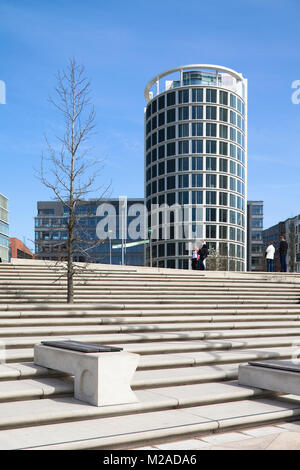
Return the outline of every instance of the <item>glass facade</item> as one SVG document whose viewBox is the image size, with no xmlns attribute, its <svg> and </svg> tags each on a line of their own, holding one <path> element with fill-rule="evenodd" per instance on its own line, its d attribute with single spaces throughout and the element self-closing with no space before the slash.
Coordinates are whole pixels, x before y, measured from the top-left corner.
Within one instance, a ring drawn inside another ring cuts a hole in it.
<svg viewBox="0 0 300 470">
<path fill-rule="evenodd" d="M 181 80 L 169 82 L 166 90 L 149 100 L 145 113 L 145 198 L 148 211 L 148 225 L 152 231 L 151 252 L 148 248 L 146 263 L 149 264 L 150 258 L 153 266 L 184 268 L 189 268 L 192 246 L 201 244 L 205 239 L 215 257 L 215 263 L 223 270 L 245 270 L 246 250 L 246 141 L 246 94 L 241 93 L 243 88 L 225 86 L 226 81 L 221 71 L 196 71 L 180 72 Z M 177 212 L 174 220 L 168 220 L 168 239 L 162 239 L 161 235 L 164 224 L 160 222 L 159 212 Z M 157 117 L 159 107 L 160 115 L 164 114 L 160 125 L 153 127 L 153 118 Z M 161 206 L 160 202 L 169 206 L 174 204 L 176 208 Z M 172 239 L 172 248 L 166 248 Z M 158 160 L 153 158 L 153 154 L 158 156 Z M 168 124 L 172 118 L 172 127 Z"/>
</svg>

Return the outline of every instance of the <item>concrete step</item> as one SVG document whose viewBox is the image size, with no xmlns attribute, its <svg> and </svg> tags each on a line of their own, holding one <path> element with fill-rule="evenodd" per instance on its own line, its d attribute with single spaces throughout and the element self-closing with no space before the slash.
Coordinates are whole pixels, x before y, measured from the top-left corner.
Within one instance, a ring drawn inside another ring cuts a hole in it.
<svg viewBox="0 0 300 470">
<path fill-rule="evenodd" d="M 0 434 L 0 447 L 5 450 L 22 449 L 58 450 L 93 449 L 115 449 L 130 448 L 134 445 L 187 436 L 205 434 L 212 432 L 275 422 L 282 420 L 298 419 L 300 414 L 300 402 L 296 397 L 283 396 L 279 398 L 269 398 L 252 395 L 255 399 L 243 399 L 238 401 L 207 404 L 206 405 L 181 407 L 182 398 L 175 393 L 171 395 L 159 397 L 158 402 L 158 410 L 162 401 L 170 403 L 170 408 L 162 411 L 140 412 L 133 415 L 128 413 L 130 405 L 127 405 L 127 415 L 120 413 L 117 422 L 114 416 L 104 415 L 97 417 L 96 412 L 92 413 L 91 408 L 74 402 L 70 399 L 44 400 L 36 400 L 32 402 L 27 402 L 27 412 L 21 407 L 21 403 L 14 404 L 18 412 L 18 420 L 7 419 L 7 415 L 12 412 L 9 408 L 1 409 L 1 418 L 2 430 Z M 66 408 L 72 410 L 73 422 L 58 423 L 54 426 L 45 424 L 50 415 L 60 414 L 60 421 L 66 420 Z M 37 410 L 37 406 L 47 409 L 46 416 Z M 26 428 L 26 432 L 19 426 L 22 421 L 27 427 L 31 421 L 31 426 Z M 84 413 L 94 419 L 83 420 Z M 210 395 L 209 390 L 205 390 L 205 396 Z M 39 418 L 32 423 L 34 416 Z M 212 384 L 211 393 L 213 393 L 214 384 Z M 105 413 L 109 413 L 108 406 Z M 14 425 L 15 429 L 8 429 Z M 234 383 L 232 387 L 237 388 Z"/>
<path fill-rule="evenodd" d="M 164 300 L 172 300 L 176 301 L 181 299 L 187 301 L 196 299 L 200 302 L 207 300 L 207 294 L 201 294 L 194 292 L 162 292 L 158 293 L 133 291 L 128 293 L 102 292 L 93 288 L 85 289 L 76 289 L 75 298 L 87 298 L 90 296 L 94 298 L 108 300 L 106 299 L 115 300 L 139 299 L 148 301 L 149 299 L 152 301 L 163 299 Z M 5 288 L 0 290 L 0 299 L 5 299 L 14 298 L 18 296 L 30 297 L 43 297 L 50 298 L 54 296 L 64 298 L 66 293 L 66 288 L 57 287 L 52 289 L 48 288 L 42 289 L 38 288 L 34 289 L 27 289 L 22 287 L 19 289 L 11 289 Z M 210 293 L 214 299 L 245 300 L 252 300 L 265 301 L 266 293 L 259 293 L 255 292 L 249 293 L 244 293 L 228 291 L 222 293 L 214 291 Z M 277 294 L 269 293 L 272 297 L 272 302 L 290 301 L 299 303 L 300 293 L 290 294 L 281 294 L 277 292 Z"/>
<path fill-rule="evenodd" d="M 114 325 L 118 324 L 135 325 L 144 324 L 148 325 L 154 324 L 158 325 L 163 324 L 179 324 L 194 323 L 198 325 L 202 322 L 212 322 L 216 323 L 221 322 L 255 322 L 263 320 L 265 322 L 275 322 L 300 321 L 300 311 L 298 315 L 287 314 L 267 315 L 237 315 L 219 315 L 209 316 L 204 314 L 189 316 L 176 316 L 168 315 L 156 316 L 112 317 L 111 316 L 104 318 L 100 315 L 86 316 L 72 318 L 68 317 L 24 318 L 8 318 L 4 319 L 0 317 L 0 328 L 16 327 L 43 326 L 92 325 Z"/>
<path fill-rule="evenodd" d="M 271 329 L 281 329 L 286 328 L 300 330 L 300 324 L 299 320 L 285 321 L 286 320 L 268 321 L 249 321 L 213 322 L 211 319 L 210 322 L 188 323 L 174 323 L 160 324 L 156 323 L 136 324 L 114 324 L 96 325 L 92 324 L 88 326 L 82 325 L 71 325 L 67 324 L 62 326 L 42 326 L 2 327 L 0 330 L 0 338 L 15 337 L 20 336 L 24 337 L 29 336 L 40 336 L 75 335 L 90 334 L 88 335 L 134 333 L 132 334 L 142 333 L 146 334 L 155 332 L 162 333 L 180 332 L 182 335 L 186 335 L 193 331 L 198 332 L 202 332 L 210 330 L 224 330 L 253 329 L 255 330 L 268 328 Z"/>
<path fill-rule="evenodd" d="M 89 406 L 71 396 L 67 398 L 59 398 L 59 395 L 73 394 L 71 381 L 67 378 L 54 378 L 48 379 L 40 378 L 33 380 L 12 381 L 6 384 L 0 383 L 0 394 L 1 400 L 4 396 L 11 397 L 11 401 L 0 402 L 0 429 L 7 429 L 11 427 L 12 421 L 12 410 L 18 411 L 13 419 L 14 427 L 39 425 L 43 423 L 56 423 L 63 419 L 72 420 L 85 420 L 93 418 L 121 415 L 130 412 L 132 419 L 138 412 L 150 412 L 159 409 L 167 410 L 176 407 L 192 406 L 239 400 L 255 396 L 270 396 L 260 390 L 241 386 L 236 382 L 216 382 L 188 385 L 181 387 L 164 387 L 152 389 L 145 391 L 135 391 L 140 402 L 133 404 L 108 406 L 104 407 L 97 407 Z M 19 399 L 22 393 L 28 399 L 23 405 Z M 55 402 L 48 399 L 51 395 L 56 396 Z M 27 413 L 29 408 L 31 412 L 31 418 Z M 30 394 L 32 398 L 29 402 Z"/>
<path fill-rule="evenodd" d="M 233 285 L 219 286 L 209 286 L 204 283 L 172 283 L 168 282 L 164 284 L 154 285 L 155 283 L 140 284 L 138 281 L 124 284 L 120 281 L 117 286 L 112 281 L 106 282 L 99 280 L 98 282 L 86 281 L 81 281 L 75 282 L 76 292 L 92 292 L 96 290 L 98 293 L 103 294 L 138 293 L 171 293 L 175 295 L 189 294 L 198 295 L 195 292 L 195 287 L 199 288 L 204 287 L 205 293 L 216 294 L 231 294 L 265 295 L 269 293 L 276 297 L 281 296 L 300 296 L 300 289 L 292 286 L 266 286 L 265 289 L 260 286 L 237 286 Z M 0 281 L 0 289 L 3 291 L 28 290 L 33 292 L 46 289 L 52 291 L 66 289 L 67 283 L 66 281 L 53 282 L 52 280 L 46 280 L 42 281 L 37 279 L 33 281 L 31 280 L 26 281 L 22 280 L 6 281 Z"/>
<path fill-rule="evenodd" d="M 283 336 L 288 344 L 296 344 L 300 335 L 300 328 L 280 329 L 264 329 L 258 330 L 254 329 L 242 330 L 223 330 L 210 331 L 170 333 L 125 334 L 125 333 L 114 335 L 110 334 L 94 335 L 85 335 L 81 334 L 75 335 L 70 334 L 61 336 L 57 335 L 48 336 L 8 337 L 1 338 L 2 351 L 0 351 L 4 356 L 7 362 L 15 362 L 31 360 L 33 356 L 33 352 L 28 349 L 45 340 L 63 340 L 67 339 L 98 344 L 122 345 L 126 349 L 130 349 L 132 345 L 136 345 L 145 350 L 151 342 L 156 351 L 163 351 L 166 343 L 179 343 L 184 348 L 194 347 L 189 344 L 195 341 L 202 345 L 204 341 L 218 340 L 223 340 L 229 349 L 232 341 L 238 341 L 239 348 L 243 348 L 243 344 L 246 346 L 249 339 L 254 341 L 254 344 L 258 344 L 257 341 L 269 339 L 274 346 L 280 343 Z M 279 337 L 279 343 L 276 342 Z"/>
<path fill-rule="evenodd" d="M 240 318 L 245 318 L 249 320 L 253 318 L 261 319 L 273 316 L 275 320 L 281 317 L 284 319 L 294 319 L 300 315 L 300 308 L 285 308 L 287 307 L 263 309 L 230 308 L 219 309 L 207 308 L 201 309 L 201 305 L 198 309 L 171 309 L 173 310 L 157 308 L 143 310 L 133 309 L 106 310 L 106 309 L 91 310 L 87 309 L 77 310 L 64 310 L 53 310 L 47 309 L 43 310 L 39 310 L 39 306 L 33 305 L 32 310 L 14 309 L 0 311 L 0 322 L 7 320 L 13 321 L 19 319 L 20 323 L 24 320 L 41 320 L 41 324 L 48 319 L 50 320 L 61 319 L 92 319 L 96 317 L 98 320 L 124 323 L 124 319 L 129 322 L 133 322 L 135 318 L 139 322 L 147 321 L 151 318 L 157 318 L 157 321 L 167 322 L 170 321 L 178 322 L 177 318 L 183 317 L 188 321 L 194 321 L 198 318 L 202 319 L 206 316 L 209 318 L 214 318 L 214 321 L 219 321 L 222 317 L 227 318 L 231 317 L 236 320 Z"/>
</svg>

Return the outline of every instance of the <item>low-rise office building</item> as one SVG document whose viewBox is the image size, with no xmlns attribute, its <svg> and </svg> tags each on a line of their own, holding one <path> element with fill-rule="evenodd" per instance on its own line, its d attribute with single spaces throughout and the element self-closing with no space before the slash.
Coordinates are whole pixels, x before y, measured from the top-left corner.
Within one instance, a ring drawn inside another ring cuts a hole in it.
<svg viewBox="0 0 300 470">
<path fill-rule="evenodd" d="M 76 218 L 74 252 L 73 261 L 88 262 L 111 264 L 144 265 L 144 246 L 145 232 L 143 224 L 144 212 L 144 199 L 122 197 L 113 199 L 80 201 L 76 207 Z M 37 203 L 37 215 L 35 219 L 35 259 L 54 260 L 67 260 L 67 253 L 68 234 L 67 227 L 69 216 L 68 207 L 60 202 L 43 201 Z"/>
<path fill-rule="evenodd" d="M 28 259 L 33 259 L 34 255 L 29 249 L 22 241 L 17 238 L 13 237 L 9 238 L 9 258 Z"/>
<path fill-rule="evenodd" d="M 274 267 L 275 271 L 280 271 L 279 242 L 281 236 L 284 236 L 288 244 L 287 261 L 287 268 L 288 272 L 300 272 L 300 215 L 282 221 L 263 231 L 263 240 L 265 248 L 266 248 L 269 242 L 272 241 L 275 247 L 276 251 L 275 250 Z"/>
<path fill-rule="evenodd" d="M 265 268 L 264 250 L 263 233 L 263 201 L 247 201 L 247 271 L 263 271 Z"/>
</svg>

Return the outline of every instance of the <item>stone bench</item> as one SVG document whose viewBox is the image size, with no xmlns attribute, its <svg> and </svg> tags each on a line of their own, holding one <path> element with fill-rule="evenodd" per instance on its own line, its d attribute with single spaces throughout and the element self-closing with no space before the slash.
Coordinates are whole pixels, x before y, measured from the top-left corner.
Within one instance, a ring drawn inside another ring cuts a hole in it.
<svg viewBox="0 0 300 470">
<path fill-rule="evenodd" d="M 139 355 L 133 353 L 125 352 L 120 348 L 111 347 L 71 341 L 46 341 L 34 346 L 34 362 L 41 366 L 70 374 L 74 376 L 74 394 L 75 398 L 99 407 L 100 406 L 114 405 L 130 403 L 134 403 L 138 401 L 136 396 L 130 386 L 131 380 L 138 364 L 139 359 Z"/>
<path fill-rule="evenodd" d="M 238 372 L 238 384 L 245 385 L 284 394 L 291 394 L 300 395 L 300 362 L 285 360 L 267 360 L 265 361 L 252 361 L 245 365 L 240 365 Z"/>
</svg>

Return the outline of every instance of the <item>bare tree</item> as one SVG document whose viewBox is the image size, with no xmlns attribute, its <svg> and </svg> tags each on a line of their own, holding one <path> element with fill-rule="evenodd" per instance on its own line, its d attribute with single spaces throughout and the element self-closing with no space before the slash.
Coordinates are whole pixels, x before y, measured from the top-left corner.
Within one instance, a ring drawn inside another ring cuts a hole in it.
<svg viewBox="0 0 300 470">
<path fill-rule="evenodd" d="M 75 269 L 73 260 L 75 243 L 77 248 L 80 247 L 87 252 L 89 248 L 82 248 L 84 243 L 89 244 L 90 248 L 101 241 L 89 243 L 85 236 L 80 241 L 78 234 L 80 230 L 76 215 L 76 205 L 90 194 L 101 191 L 103 196 L 107 189 L 93 187 L 101 169 L 99 160 L 90 160 L 88 156 L 92 148 L 87 147 L 87 142 L 90 138 L 95 128 L 95 112 L 90 99 L 90 82 L 85 76 L 85 70 L 83 66 L 77 64 L 75 59 L 70 59 L 66 70 L 57 73 L 54 99 L 50 97 L 49 101 L 59 111 L 64 123 L 62 135 L 56 137 L 58 143 L 55 147 L 49 143 L 48 137 L 46 140 L 48 157 L 42 154 L 41 161 L 41 167 L 38 175 L 43 184 L 54 193 L 54 199 L 61 202 L 68 210 L 68 219 L 66 227 L 68 235 L 67 242 L 63 242 L 67 255 L 67 302 L 72 303 L 74 299 L 74 279 Z"/>
</svg>

